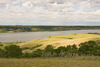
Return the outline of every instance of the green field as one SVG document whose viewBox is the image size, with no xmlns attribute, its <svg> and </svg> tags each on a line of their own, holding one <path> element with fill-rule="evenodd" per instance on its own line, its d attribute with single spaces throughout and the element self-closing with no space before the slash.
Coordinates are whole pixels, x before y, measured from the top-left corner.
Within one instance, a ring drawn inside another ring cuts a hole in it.
<svg viewBox="0 0 100 67">
<path fill-rule="evenodd" d="M 100 35 L 98 34 L 69 34 L 71 35 L 66 35 L 52 36 L 48 36 L 47 39 L 36 39 L 28 42 L 20 43 L 16 44 L 22 48 L 26 48 L 26 47 L 30 48 L 34 47 L 38 45 L 42 45 L 38 47 L 33 49 L 34 50 L 39 48 L 40 49 L 44 49 L 47 45 L 51 45 L 55 47 L 53 48 L 56 48 L 60 46 L 64 46 L 76 44 L 78 47 L 78 43 L 79 44 L 83 42 L 85 42 L 91 40 L 95 41 L 99 44 L 100 44 L 99 40 L 100 42 Z M 24 52 L 26 52 L 26 51 L 30 52 L 33 50 L 31 49 L 32 50 L 28 49 L 23 51 Z"/>
<path fill-rule="evenodd" d="M 28 59 L 0 59 L 0 67 L 100 67 L 100 58 L 98 57 L 80 57 L 76 58 L 34 58 L 30 59 L 32 58 Z"/>
<path fill-rule="evenodd" d="M 100 57 L 94 56 L 74 56 L 70 57 L 48 57 L 32 58 L 0 58 L 0 67 L 100 67 Z M 31 52 L 37 49 L 44 49 L 47 45 L 51 45 L 55 47 L 53 48 L 56 48 L 60 46 L 64 46 L 76 44 L 77 46 L 81 43 L 92 40 L 96 42 L 99 46 L 100 44 L 100 34 L 69 34 L 71 35 L 67 35 L 51 36 L 47 36 L 47 39 L 38 39 L 27 42 L 21 42 L 5 43 L 0 43 L 1 46 L 0 47 L 1 49 L 5 49 L 5 46 L 13 45 L 17 45 L 21 47 L 22 48 L 24 48 L 23 52 Z"/>
<path fill-rule="evenodd" d="M 5 46 L 13 45 L 17 45 L 21 47 L 23 50 L 24 48 L 23 52 L 31 52 L 37 49 L 44 49 L 47 45 L 51 45 L 55 47 L 53 48 L 56 48 L 60 46 L 66 46 L 76 44 L 77 46 L 81 43 L 91 40 L 95 41 L 99 46 L 100 44 L 100 34 L 69 34 L 71 35 L 66 35 L 52 36 L 47 36 L 47 39 L 36 39 L 31 41 L 25 42 L 20 42 L 6 43 L 0 43 L 1 44 L 4 46 L 0 46 L 1 49 L 4 49 Z"/>
</svg>

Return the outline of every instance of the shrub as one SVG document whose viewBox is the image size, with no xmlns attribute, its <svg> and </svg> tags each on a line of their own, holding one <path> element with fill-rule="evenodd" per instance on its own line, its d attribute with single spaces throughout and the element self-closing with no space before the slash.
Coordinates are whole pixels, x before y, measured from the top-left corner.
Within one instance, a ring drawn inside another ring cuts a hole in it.
<svg viewBox="0 0 100 67">
<path fill-rule="evenodd" d="M 5 48 L 6 52 L 6 56 L 10 58 L 12 57 L 13 58 L 14 57 L 18 58 L 22 55 L 22 51 L 20 47 L 15 45 L 9 45 L 11 46 L 6 46 Z"/>
<path fill-rule="evenodd" d="M 1 49 L 0 50 L 0 58 L 6 57 L 5 56 L 5 51 Z"/>
</svg>

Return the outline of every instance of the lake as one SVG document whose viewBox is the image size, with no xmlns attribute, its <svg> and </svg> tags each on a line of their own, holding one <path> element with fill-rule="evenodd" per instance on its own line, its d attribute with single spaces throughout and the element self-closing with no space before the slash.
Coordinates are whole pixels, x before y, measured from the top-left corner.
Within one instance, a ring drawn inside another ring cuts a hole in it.
<svg viewBox="0 0 100 67">
<path fill-rule="evenodd" d="M 44 31 L 40 32 L 25 32 L 11 33 L 0 33 L 0 42 L 13 42 L 26 41 L 30 41 L 36 39 L 45 39 L 47 35 L 48 36 L 51 36 L 64 35 L 72 34 L 77 33 L 100 33 L 100 30 L 71 30 L 67 31 L 57 31 L 47 32 L 49 31 L 42 32 Z"/>
</svg>

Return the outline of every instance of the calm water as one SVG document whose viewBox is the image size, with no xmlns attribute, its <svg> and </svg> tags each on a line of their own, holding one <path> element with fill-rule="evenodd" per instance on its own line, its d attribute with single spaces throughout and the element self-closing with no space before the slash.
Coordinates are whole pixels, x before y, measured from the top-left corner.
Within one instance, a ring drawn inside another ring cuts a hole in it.
<svg viewBox="0 0 100 67">
<path fill-rule="evenodd" d="M 0 42 L 10 42 L 23 41 L 29 41 L 35 39 L 44 39 L 47 37 L 45 36 L 50 36 L 61 35 L 65 35 L 77 33 L 100 33 L 100 30 L 72 30 L 68 31 L 60 31 L 46 32 L 27 32 L 13 33 L 0 33 Z"/>
</svg>

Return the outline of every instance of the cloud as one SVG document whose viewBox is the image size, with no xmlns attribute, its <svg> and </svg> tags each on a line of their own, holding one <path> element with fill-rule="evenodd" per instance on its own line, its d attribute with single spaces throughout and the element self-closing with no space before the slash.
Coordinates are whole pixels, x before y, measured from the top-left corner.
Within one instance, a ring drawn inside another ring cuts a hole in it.
<svg viewBox="0 0 100 67">
<path fill-rule="evenodd" d="M 32 8 L 33 7 L 33 3 L 32 5 L 31 1 L 28 1 L 22 4 L 22 6 L 26 8 Z"/>
<path fill-rule="evenodd" d="M 0 3 L 0 9 L 5 9 L 6 8 L 6 4 L 4 3 Z"/>
<path fill-rule="evenodd" d="M 95 22 L 100 25 L 100 19 L 99 21 L 100 13 L 100 0 L 0 0 L 0 24 L 56 24 L 54 25 L 59 24 L 64 25 L 71 24 L 69 25 L 73 24 L 71 25 L 75 24 L 73 25 L 77 24 L 75 25 L 82 24 L 87 24 L 85 25 L 93 23 L 94 24 Z"/>
</svg>

